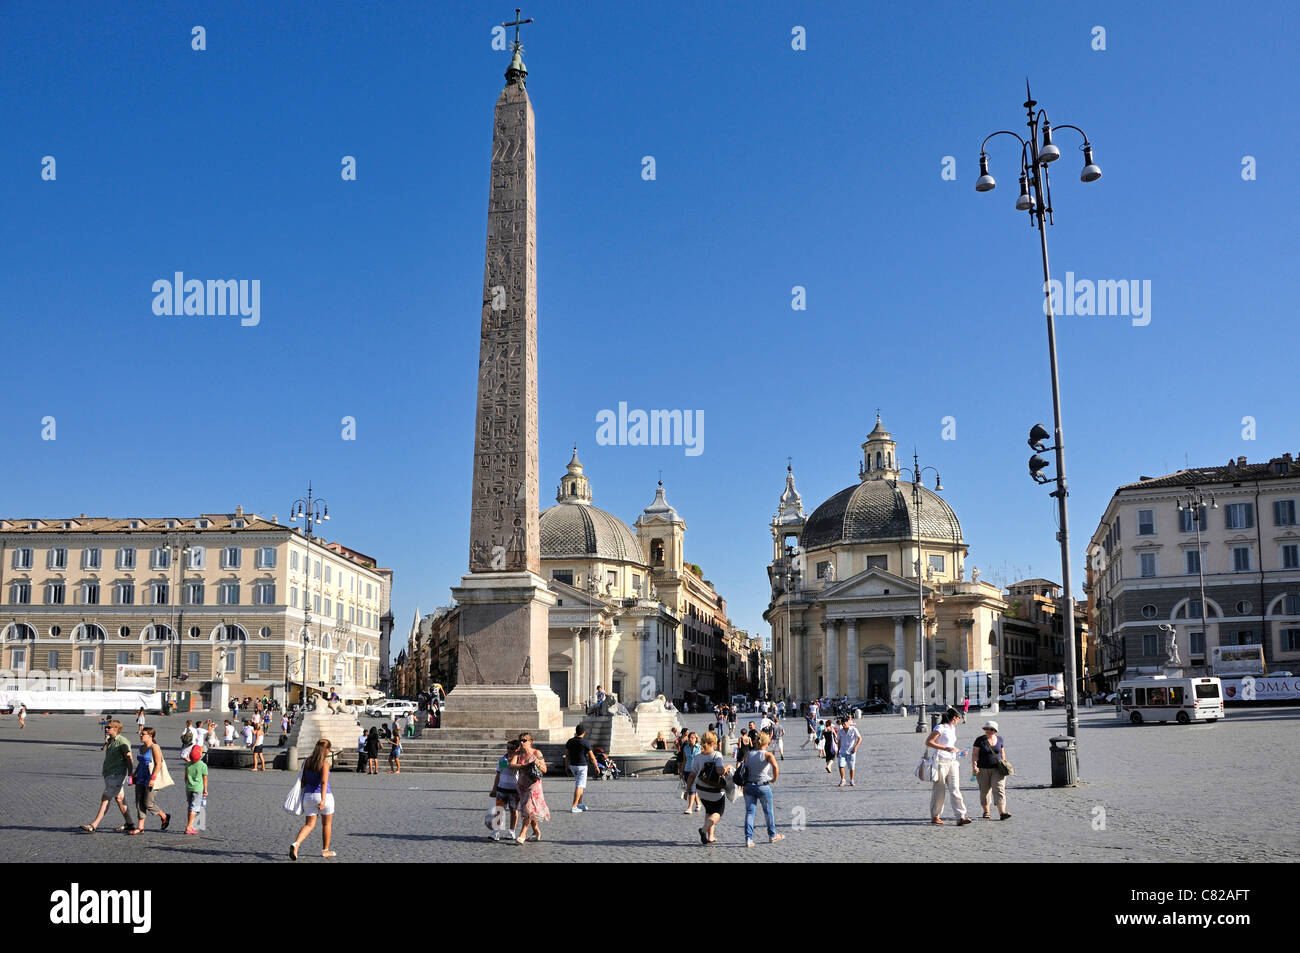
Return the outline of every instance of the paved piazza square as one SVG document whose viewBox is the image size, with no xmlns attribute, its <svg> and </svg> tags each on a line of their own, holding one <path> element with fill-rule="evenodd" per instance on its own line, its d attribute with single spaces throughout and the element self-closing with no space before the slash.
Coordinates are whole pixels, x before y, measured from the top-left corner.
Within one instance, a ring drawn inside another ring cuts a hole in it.
<svg viewBox="0 0 1300 953">
<path fill-rule="evenodd" d="M 301 863 L 482 862 L 812 862 L 827 861 L 1248 862 L 1295 861 L 1300 853 L 1289 796 L 1300 781 L 1300 759 L 1294 758 L 1300 708 L 1229 709 L 1227 719 L 1214 725 L 1129 726 L 1108 709 L 1083 709 L 1080 734 L 1081 785 L 1071 789 L 1050 788 L 1049 737 L 1064 733 L 1061 709 L 996 714 L 1016 771 L 1008 786 L 1008 821 L 981 820 L 977 792 L 963 771 L 962 788 L 973 825 L 934 827 L 927 823 L 928 788 L 910 775 L 923 750 L 913 717 L 864 716 L 856 788 L 839 788 L 792 721 L 774 800 L 782 843 L 767 845 L 759 813 L 757 846 L 744 848 L 743 800 L 730 804 L 719 827 L 719 844 L 705 848 L 698 840 L 699 815 L 684 817 L 675 777 L 656 776 L 590 784 L 585 815 L 568 813 L 572 783 L 567 777 L 548 777 L 544 787 L 553 815 L 539 844 L 493 843 L 483 824 L 491 778 L 484 775 L 332 775 L 337 804 L 333 847 L 338 859 L 322 861 L 318 831 L 304 844 Z M 206 832 L 185 837 L 182 822 L 161 833 L 153 817 L 145 836 L 128 837 L 106 831 L 119 814 L 111 807 L 102 832 L 90 835 L 76 829 L 92 819 L 99 803 L 100 729 L 92 716 L 34 714 L 23 731 L 11 715 L 0 720 L 0 861 L 93 862 L 284 862 L 299 822 L 280 807 L 293 779 L 283 771 L 212 770 Z M 155 718 L 175 777 L 180 775 L 178 734 L 184 718 Z M 179 785 L 159 794 L 164 810 L 181 812 L 185 801 Z M 972 743 L 984 718 L 974 711 L 958 734 L 963 746 Z M 709 717 L 690 714 L 685 723 L 703 732 Z"/>
</svg>

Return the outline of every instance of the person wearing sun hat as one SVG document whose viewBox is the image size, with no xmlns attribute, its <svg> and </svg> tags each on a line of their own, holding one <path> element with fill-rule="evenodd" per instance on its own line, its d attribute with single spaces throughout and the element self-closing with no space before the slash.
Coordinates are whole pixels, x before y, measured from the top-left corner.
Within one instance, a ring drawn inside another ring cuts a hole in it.
<svg viewBox="0 0 1300 953">
<path fill-rule="evenodd" d="M 1004 738 L 1000 735 L 998 722 L 989 719 L 982 727 L 983 733 L 973 744 L 975 755 L 972 767 L 976 774 L 983 817 L 990 818 L 990 800 L 998 810 L 1002 821 L 1012 816 L 1006 809 L 1006 775 L 999 769 L 1005 759 L 1006 749 Z"/>
</svg>

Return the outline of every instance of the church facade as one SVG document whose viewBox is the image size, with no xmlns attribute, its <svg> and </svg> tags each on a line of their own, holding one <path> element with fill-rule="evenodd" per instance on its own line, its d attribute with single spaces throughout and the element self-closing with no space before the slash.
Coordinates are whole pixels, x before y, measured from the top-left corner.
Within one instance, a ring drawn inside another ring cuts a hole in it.
<svg viewBox="0 0 1300 953">
<path fill-rule="evenodd" d="M 878 418 L 864 444 L 858 482 L 835 494 L 806 516 L 790 467 L 777 512 L 772 519 L 773 561 L 767 566 L 772 598 L 764 615 L 772 635 L 774 694 L 794 703 L 846 695 L 853 701 L 875 697 L 912 704 L 928 690 L 925 672 L 996 671 L 997 622 L 1006 605 L 997 587 L 966 577 L 967 544 L 955 512 L 937 492 L 902 479 L 895 441 Z"/>
</svg>

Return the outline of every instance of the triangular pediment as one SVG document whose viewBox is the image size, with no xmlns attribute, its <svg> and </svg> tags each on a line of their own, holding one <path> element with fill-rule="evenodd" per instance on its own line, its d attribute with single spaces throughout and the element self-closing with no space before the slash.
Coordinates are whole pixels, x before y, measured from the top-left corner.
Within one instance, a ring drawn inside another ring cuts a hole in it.
<svg viewBox="0 0 1300 953">
<path fill-rule="evenodd" d="M 828 585 L 821 590 L 818 597 L 822 601 L 831 601 L 882 598 L 892 599 L 904 595 L 916 599 L 917 587 L 915 579 L 908 579 L 878 568 L 871 568 L 846 579 Z M 927 594 L 932 590 L 928 585 L 925 589 Z"/>
<path fill-rule="evenodd" d="M 600 597 L 584 591 L 554 579 L 548 582 L 548 589 L 564 600 L 564 607 L 586 607 L 598 609 L 604 609 L 608 607 Z"/>
</svg>

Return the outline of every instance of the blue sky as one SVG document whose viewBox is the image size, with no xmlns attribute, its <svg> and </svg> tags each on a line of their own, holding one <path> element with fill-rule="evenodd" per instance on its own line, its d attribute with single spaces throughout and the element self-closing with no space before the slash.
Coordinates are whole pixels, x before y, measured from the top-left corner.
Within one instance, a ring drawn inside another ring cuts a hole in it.
<svg viewBox="0 0 1300 953">
<path fill-rule="evenodd" d="M 1296 7 L 1282 4 L 1219 5 L 1015 4 L 883 8 L 862 4 L 536 4 L 524 36 L 538 136 L 542 499 L 549 502 L 576 440 L 600 505 L 630 522 L 652 500 L 658 472 L 688 526 L 687 553 L 726 596 L 734 623 L 761 632 L 772 517 L 790 455 L 807 510 L 857 479 L 858 448 L 879 406 L 903 453 L 937 467 L 985 577 L 1060 576 L 1052 498 L 1026 476 L 1028 426 L 1052 418 L 1036 234 L 1013 208 L 1018 157 L 1005 136 L 990 145 L 997 192 L 973 192 L 980 139 L 996 129 L 1022 130 L 1025 76 L 1055 124 L 1076 123 L 1089 133 L 1104 179 L 1082 185 L 1077 137 L 1061 132 L 1050 243 L 1054 277 L 1151 281 L 1151 324 L 1136 328 L 1128 317 L 1063 316 L 1058 325 L 1077 581 L 1083 545 L 1117 484 L 1192 465 L 1299 452 L 1294 331 L 1297 244 Z M 1 431 L 0 510 L 5 516 L 166 515 L 246 509 L 283 518 L 309 479 L 330 502 L 332 535 L 396 570 L 394 606 L 402 636 L 413 609 L 442 605 L 467 566 L 469 485 L 492 115 L 508 55 L 491 49 L 492 28 L 514 10 L 480 3 L 9 4 L 1 8 L 0 270 L 8 360 Z M 260 279 L 262 321 L 153 315 L 151 283 L 178 270 L 190 277 Z M 619 405 L 704 411 L 705 449 L 595 446 L 596 413 Z M 340 179 L 342 156 L 357 157 L 357 181 Z M 794 285 L 807 288 L 807 311 L 790 309 Z M 207 50 L 191 50 L 193 25 L 205 26 Z M 356 441 L 341 440 L 343 416 L 356 418 Z M 57 179 L 41 180 L 43 156 L 55 156 Z M 57 440 L 41 440 L 43 417 L 56 418 Z M 806 51 L 791 50 L 793 27 L 806 28 Z M 1242 180 L 1243 156 L 1256 157 L 1257 179 Z M 656 180 L 640 177 L 645 155 L 655 156 Z M 956 157 L 956 182 L 940 177 L 947 156 Z M 956 418 L 956 440 L 940 439 L 946 416 Z M 1105 27 L 1106 50 L 1092 50 L 1094 26 Z M 1244 416 L 1256 418 L 1256 440 L 1242 439 Z"/>
</svg>

